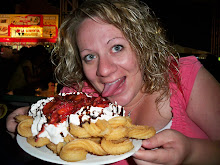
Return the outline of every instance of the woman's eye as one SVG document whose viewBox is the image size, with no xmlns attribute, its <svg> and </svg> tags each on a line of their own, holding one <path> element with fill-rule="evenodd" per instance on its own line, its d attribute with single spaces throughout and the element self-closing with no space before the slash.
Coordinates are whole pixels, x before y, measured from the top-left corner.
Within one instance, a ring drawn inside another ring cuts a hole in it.
<svg viewBox="0 0 220 165">
<path fill-rule="evenodd" d="M 96 58 L 96 56 L 91 54 L 86 55 L 83 59 L 86 61 L 84 62 L 89 62 Z"/>
<path fill-rule="evenodd" d="M 116 53 L 117 52 L 121 51 L 123 48 L 123 46 L 121 45 L 117 45 L 112 48 L 112 52 Z"/>
</svg>

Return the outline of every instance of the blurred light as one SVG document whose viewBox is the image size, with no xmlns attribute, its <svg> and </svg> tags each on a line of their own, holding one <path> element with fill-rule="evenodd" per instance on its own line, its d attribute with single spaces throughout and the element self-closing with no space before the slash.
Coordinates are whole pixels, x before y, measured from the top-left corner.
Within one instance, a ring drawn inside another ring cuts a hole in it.
<svg viewBox="0 0 220 165">
<path fill-rule="evenodd" d="M 218 61 L 220 61 L 220 57 L 218 57 Z"/>
</svg>

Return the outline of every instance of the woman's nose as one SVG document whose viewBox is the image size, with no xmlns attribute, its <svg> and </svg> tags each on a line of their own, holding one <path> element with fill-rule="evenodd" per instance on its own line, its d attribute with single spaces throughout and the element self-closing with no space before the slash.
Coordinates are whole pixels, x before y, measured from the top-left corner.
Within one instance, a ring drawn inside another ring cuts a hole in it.
<svg viewBox="0 0 220 165">
<path fill-rule="evenodd" d="M 117 65 L 113 60 L 109 59 L 106 57 L 104 58 L 100 58 L 99 61 L 97 71 L 97 76 L 105 77 L 110 75 L 116 71 L 117 69 Z"/>
</svg>

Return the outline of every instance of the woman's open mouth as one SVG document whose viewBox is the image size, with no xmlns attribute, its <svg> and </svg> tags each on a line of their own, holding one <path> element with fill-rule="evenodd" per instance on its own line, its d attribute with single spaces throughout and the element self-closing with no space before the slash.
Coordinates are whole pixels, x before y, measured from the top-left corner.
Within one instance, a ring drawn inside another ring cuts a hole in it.
<svg viewBox="0 0 220 165">
<path fill-rule="evenodd" d="M 124 85 L 126 77 L 121 77 L 123 78 L 118 79 L 115 81 L 110 83 L 106 83 L 104 84 L 104 88 L 102 92 L 102 97 L 109 97 L 113 95 L 118 94 L 119 90 Z"/>
</svg>

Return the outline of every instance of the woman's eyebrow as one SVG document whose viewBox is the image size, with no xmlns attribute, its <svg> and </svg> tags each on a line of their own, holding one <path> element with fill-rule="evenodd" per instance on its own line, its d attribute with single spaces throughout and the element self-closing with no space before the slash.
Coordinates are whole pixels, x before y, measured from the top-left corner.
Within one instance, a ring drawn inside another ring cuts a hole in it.
<svg viewBox="0 0 220 165">
<path fill-rule="evenodd" d="M 123 39 L 123 37 L 115 37 L 107 41 L 107 45 L 108 44 L 112 41 L 116 39 Z"/>
<path fill-rule="evenodd" d="M 79 51 L 80 53 L 87 50 L 88 51 L 92 51 L 89 49 L 84 49 Z"/>
<path fill-rule="evenodd" d="M 107 45 L 108 44 L 112 41 L 116 39 L 125 39 L 122 37 L 115 37 L 107 41 Z M 87 50 L 88 51 L 93 51 L 91 50 L 86 48 L 84 49 L 79 51 L 80 53 Z"/>
</svg>

